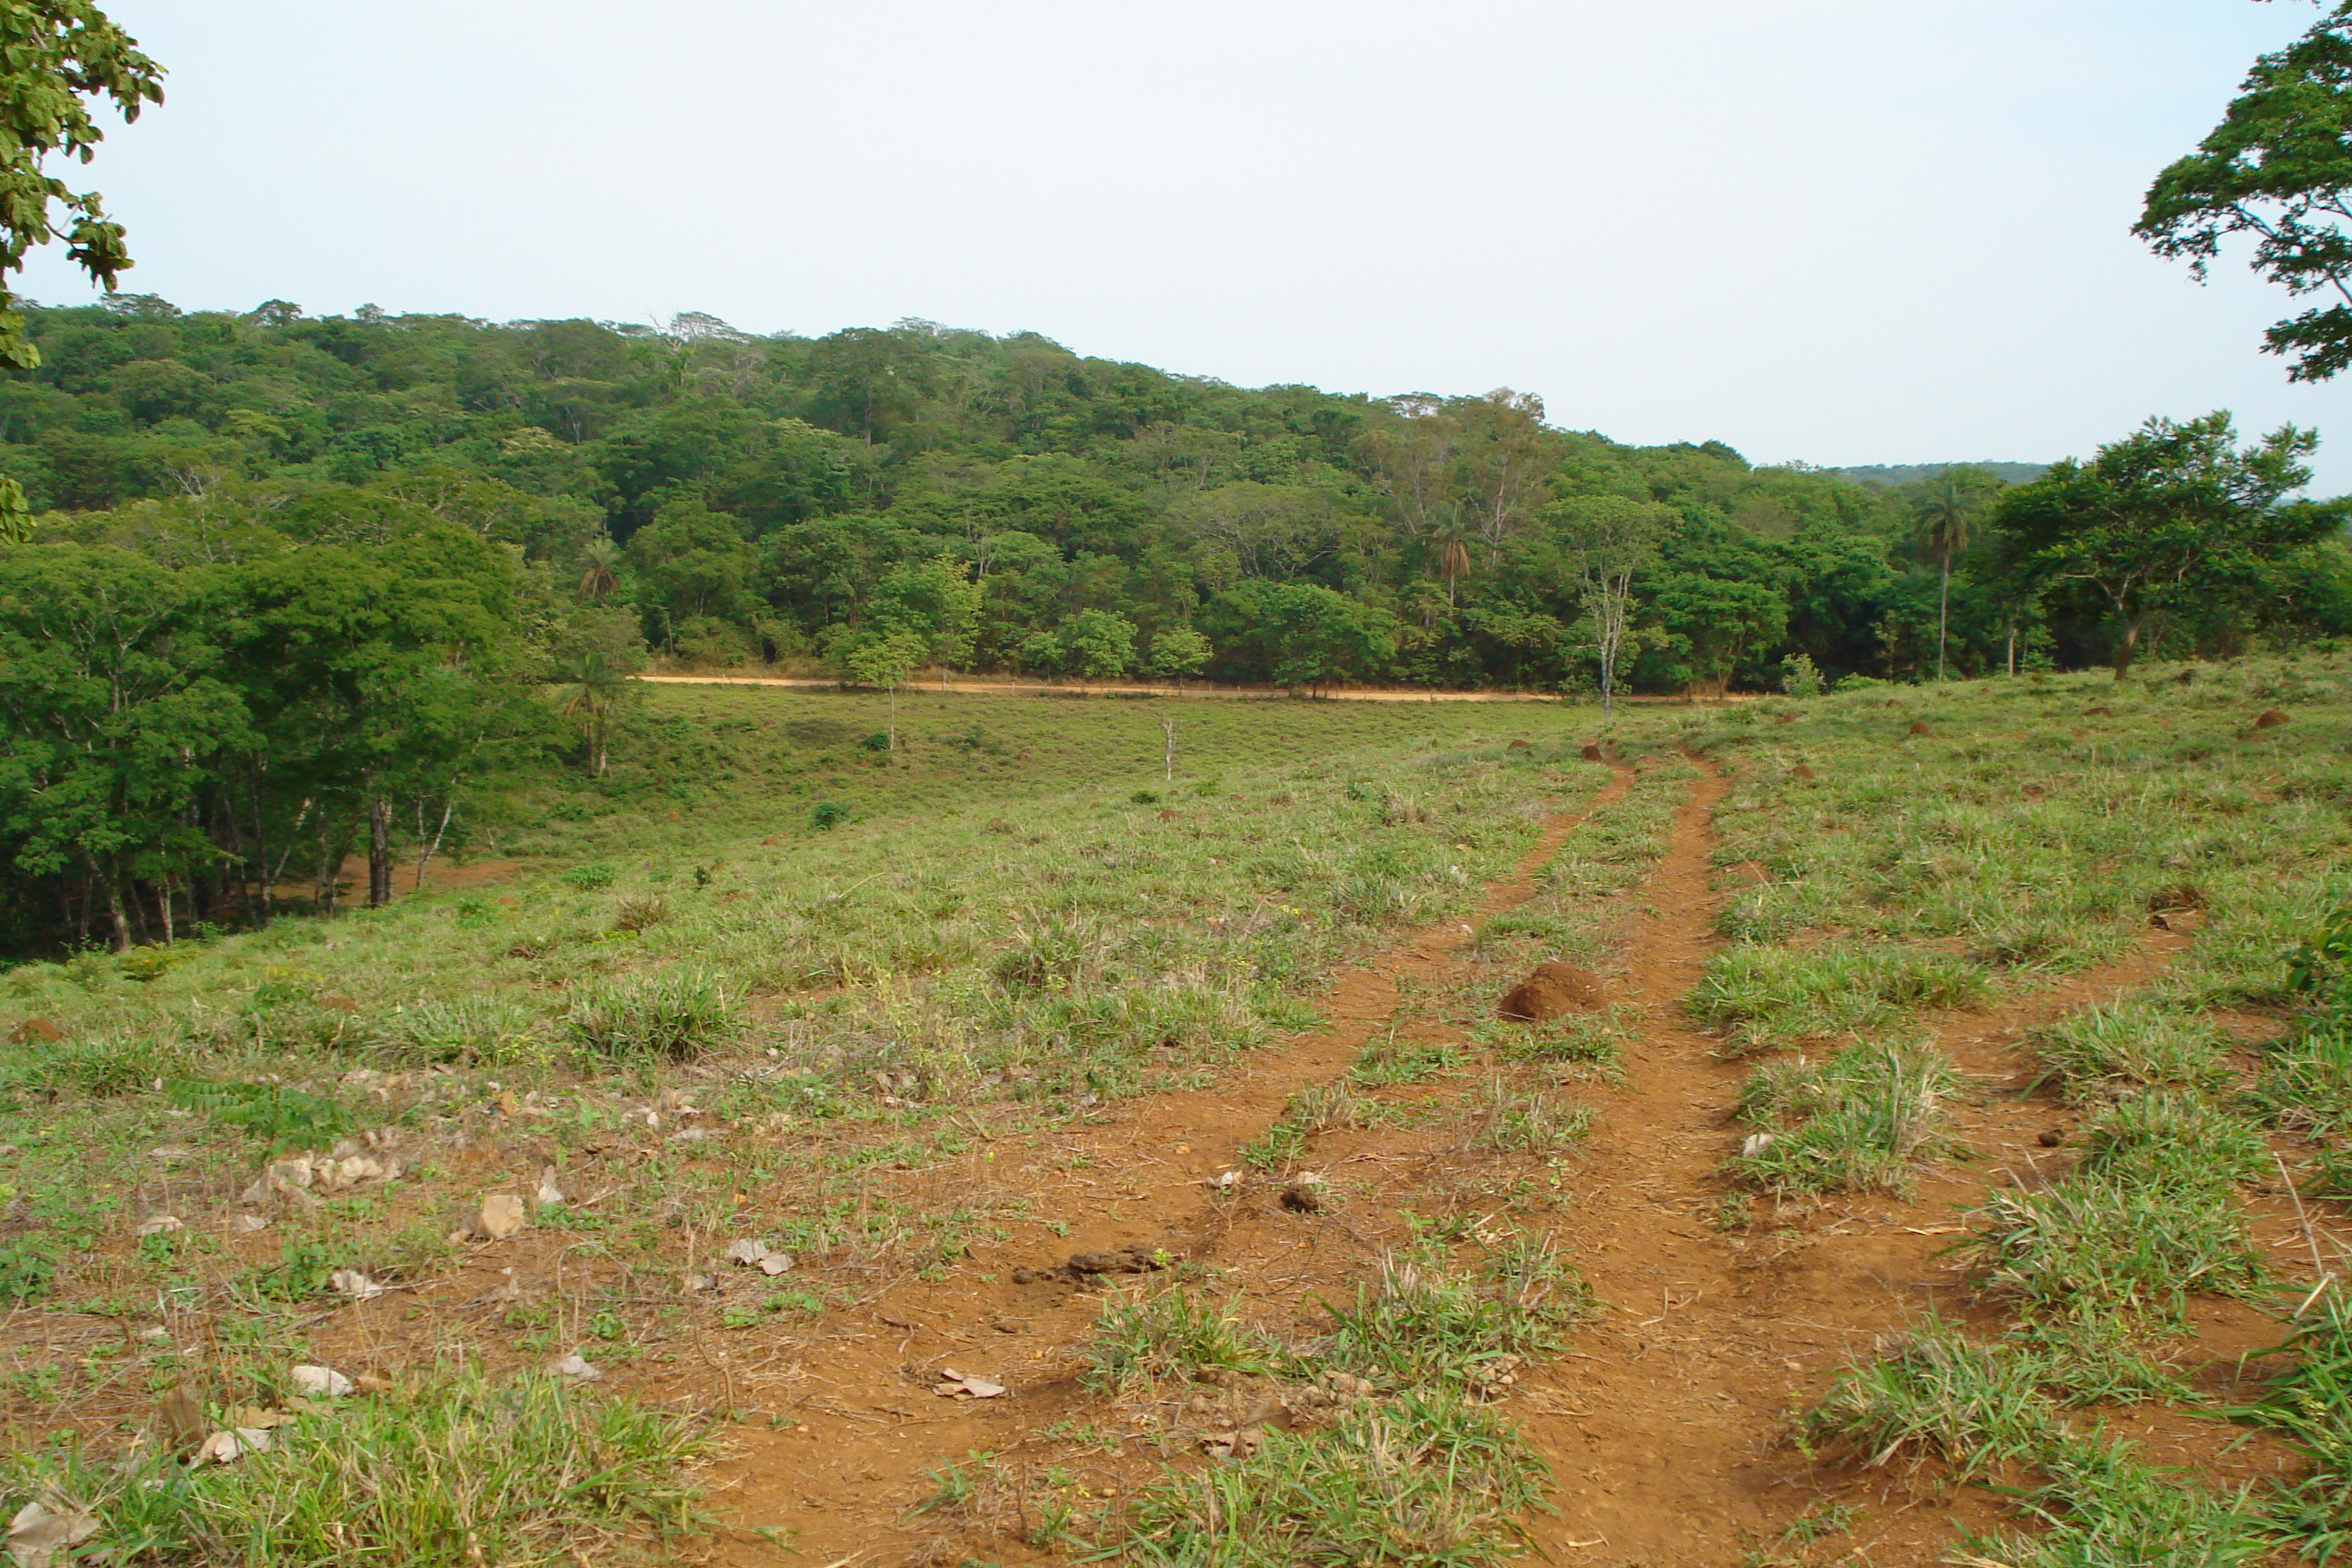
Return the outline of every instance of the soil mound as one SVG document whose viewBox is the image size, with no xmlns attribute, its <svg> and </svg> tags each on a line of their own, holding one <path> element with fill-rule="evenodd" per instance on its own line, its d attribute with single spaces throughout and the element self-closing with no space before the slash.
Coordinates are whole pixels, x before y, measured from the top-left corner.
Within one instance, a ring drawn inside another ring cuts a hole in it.
<svg viewBox="0 0 2352 1568">
<path fill-rule="evenodd" d="M 1808 765 L 1800 763 L 1791 770 L 1791 776 L 1799 780 L 1811 781 L 1817 777 L 1816 773 Z"/>
<path fill-rule="evenodd" d="M 1605 760 L 1601 747 L 1594 743 L 1586 743 L 1581 748 L 1580 753 L 1581 759 L 1588 762 L 1600 763 Z"/>
<path fill-rule="evenodd" d="M 1540 963 L 1527 978 L 1503 997 L 1497 1016 L 1506 1020 L 1540 1023 L 1570 1012 L 1596 1012 L 1605 1005 L 1600 981 L 1588 972 L 1560 961 Z"/>
<path fill-rule="evenodd" d="M 1531 743 L 1523 739 L 1515 739 L 1508 743 L 1507 750 L 1531 750 Z"/>
<path fill-rule="evenodd" d="M 2292 722 L 2291 715 L 2280 710 L 2273 709 L 2263 711 L 2254 721 L 2254 728 L 2258 730 L 2267 729 Z"/>
<path fill-rule="evenodd" d="M 1913 721 L 1909 727 L 1908 734 L 1918 736 L 1924 736 L 1931 733 L 1930 727 L 1925 720 L 1917 720 Z"/>
</svg>

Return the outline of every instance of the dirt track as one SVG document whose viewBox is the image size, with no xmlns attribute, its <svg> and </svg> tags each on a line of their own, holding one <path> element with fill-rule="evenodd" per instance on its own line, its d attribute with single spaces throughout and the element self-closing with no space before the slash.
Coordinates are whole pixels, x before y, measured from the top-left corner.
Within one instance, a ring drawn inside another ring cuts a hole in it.
<svg viewBox="0 0 2352 1568">
<path fill-rule="evenodd" d="M 1934 1172 L 1910 1200 L 1844 1199 L 1723 1232 L 1713 1220 L 1727 1186 L 1716 1171 L 1739 1141 L 1727 1112 L 1748 1066 L 1717 1059 L 1719 1042 L 1681 1027 L 1678 1006 L 1713 951 L 1710 812 L 1725 785 L 1704 762 L 1660 865 L 1615 901 L 1625 921 L 1620 993 L 1644 1011 L 1622 1086 L 1590 1092 L 1601 1115 L 1548 1226 L 1593 1285 L 1603 1310 L 1507 1403 L 1554 1468 L 1556 1512 L 1529 1521 L 1538 1547 L 1558 1564 L 1733 1564 L 1828 1491 L 1867 1514 L 1855 1537 L 1883 1564 L 1943 1562 L 1956 1524 L 1988 1530 L 2000 1516 L 1981 1492 L 1942 1497 L 1912 1478 L 1810 1462 L 1782 1441 L 1790 1414 L 1821 1394 L 1832 1374 L 1923 1307 L 1978 1317 L 1959 1275 L 1938 1254 L 1989 1181 L 2042 1181 L 2068 1159 L 2034 1147 L 2034 1134 L 2064 1114 L 2022 1095 L 2032 1071 L 2013 1047 L 2038 1023 L 2152 975 L 2189 938 L 2155 932 L 2123 963 L 2050 985 L 1999 1010 L 1927 1020 L 1979 1088 L 1957 1124 L 1976 1162 Z M 1465 923 L 1423 931 L 1342 979 L 1326 1001 L 1331 1023 L 1212 1089 L 1117 1106 L 1102 1122 L 1047 1142 L 995 1142 L 942 1185 L 992 1184 L 1029 1196 L 1029 1220 L 937 1281 L 902 1280 L 834 1337 L 742 1375 L 735 1398 L 771 1409 L 775 1426 L 746 1424 L 713 1500 L 731 1527 L 717 1555 L 729 1563 L 1039 1562 L 1003 1511 L 952 1517 L 911 1511 L 935 1489 L 924 1472 L 981 1454 L 988 1475 L 1025 1484 L 1050 1463 L 1102 1500 L 1121 1497 L 1159 1473 L 1135 1412 L 1108 1407 L 1077 1386 L 1077 1355 L 1100 1301 L 1057 1277 L 1017 1286 L 1011 1271 L 1139 1241 L 1223 1268 L 1216 1290 L 1237 1290 L 1260 1312 L 1309 1319 L 1317 1297 L 1346 1296 L 1397 1228 L 1382 1216 L 1460 1183 L 1465 1157 L 1427 1126 L 1318 1136 L 1315 1163 L 1360 1194 L 1337 1214 L 1293 1215 L 1262 1184 L 1219 1200 L 1202 1185 L 1270 1123 L 1297 1088 L 1338 1079 L 1366 1038 L 1390 1023 L 1412 1037 L 1460 1039 L 1465 1018 L 1436 1000 L 1465 984 L 1489 1005 L 1507 978 L 1478 961 Z M 2142 1442 L 2156 1463 L 2195 1459 L 2231 1480 L 2278 1470 L 2280 1451 L 2260 1441 L 2215 1456 L 2229 1429 L 2153 1405 L 2110 1414 L 2111 1430 Z M 2198 1382 L 2223 1393 L 2241 1352 L 2276 1341 L 2278 1327 L 2242 1304 L 2206 1301 L 2196 1307 Z M 1475 918 L 1487 921 L 1523 900 L 1580 813 L 1555 819 L 1513 879 L 1492 889 Z M 941 1365 L 1010 1385 L 1003 1400 L 951 1403 L 929 1387 Z M 2288 1269 L 2302 1238 L 2283 1202 L 2257 1204 L 2257 1232 Z M 1087 1450 L 1043 1435 L 1055 1423 L 1092 1424 L 1105 1441 Z M 1622 772 L 1586 812 L 1628 788 Z"/>
<path fill-rule="evenodd" d="M 1297 695 L 1281 689 L 1219 686 L 1163 686 L 1142 683 L 1030 682 L 919 679 L 901 689 L 908 696 L 940 692 L 1005 696 L 1035 695 L 1141 696 L 1232 700 L 1283 700 Z M 1565 700 L 1557 694 L 1455 690 L 1330 688 L 1313 694 L 1319 700 L 1426 703 L 1466 701 L 1560 704 Z M 820 678 L 665 674 L 647 674 L 635 678 L 652 683 L 763 687 L 836 690 L 845 689 L 839 680 Z M 1690 700 L 1680 698 L 1620 697 L 1624 702 L 1682 705 Z M 1738 701 L 1753 698 L 1730 697 L 1711 700 Z"/>
</svg>

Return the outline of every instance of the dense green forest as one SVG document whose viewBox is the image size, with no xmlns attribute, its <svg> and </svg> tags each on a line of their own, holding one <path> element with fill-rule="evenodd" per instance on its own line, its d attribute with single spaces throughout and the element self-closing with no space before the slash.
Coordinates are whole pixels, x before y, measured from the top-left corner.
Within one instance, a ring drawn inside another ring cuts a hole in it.
<svg viewBox="0 0 2352 1568">
<path fill-rule="evenodd" d="M 2074 473 L 2063 506 L 2097 507 L 2086 469 L 2011 490 L 1985 468 L 1947 468 L 1906 487 L 1860 484 L 1802 466 L 1756 468 L 1717 441 L 1642 448 L 1551 426 L 1527 395 L 1364 396 L 1286 385 L 1251 390 L 1075 354 L 1033 333 L 1001 338 L 916 321 L 810 338 L 751 336 L 700 315 L 654 327 L 383 314 L 312 318 L 281 301 L 239 316 L 119 295 L 105 306 L 28 312 L 38 362 L 0 378 L 0 472 L 22 484 L 36 515 L 0 552 L 1 924 L 8 940 L 133 940 L 266 912 L 271 890 L 370 854 L 372 901 L 391 897 L 391 859 L 467 843 L 497 791 L 553 766 L 600 776 L 635 672 L 651 658 L 708 668 L 779 661 L 893 685 L 918 666 L 1100 678 L 1136 673 L 1317 689 L 1356 681 L 1591 691 L 1608 647 L 1619 686 L 1654 694 L 1970 675 L 2162 651 L 2218 653 L 2352 627 L 2344 551 L 2326 518 L 2231 557 L 2228 582 L 2176 570 L 2168 595 L 2053 565 L 2049 517 L 2026 549 L 2003 508 Z"/>
</svg>

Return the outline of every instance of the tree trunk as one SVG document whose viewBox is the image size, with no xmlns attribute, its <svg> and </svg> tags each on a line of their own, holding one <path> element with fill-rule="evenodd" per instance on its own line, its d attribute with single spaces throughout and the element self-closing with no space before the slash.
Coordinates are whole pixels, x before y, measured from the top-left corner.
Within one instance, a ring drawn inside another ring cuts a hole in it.
<svg viewBox="0 0 2352 1568">
<path fill-rule="evenodd" d="M 369 883 L 368 908 L 382 908 L 392 902 L 394 870 L 389 846 L 390 805 L 388 801 L 376 797 L 369 805 Z"/>
<path fill-rule="evenodd" d="M 1943 558 L 1939 594 L 1938 636 L 1938 683 L 1946 679 L 1949 570 L 1949 552 L 1948 549 Z"/>
<path fill-rule="evenodd" d="M 1177 721 L 1172 718 L 1163 719 L 1163 729 L 1166 742 L 1165 752 L 1165 768 L 1164 776 L 1166 781 L 1172 784 L 1172 772 L 1176 751 Z"/>
<path fill-rule="evenodd" d="M 2013 611 L 2008 620 L 2006 631 L 2006 668 L 2008 676 L 2013 679 L 2017 673 L 2016 649 L 2017 633 L 2017 619 Z"/>
<path fill-rule="evenodd" d="M 106 880 L 108 905 L 113 930 L 113 950 L 118 952 L 128 952 L 132 945 L 119 880 L 110 876 Z"/>
<path fill-rule="evenodd" d="M 2127 623 L 2123 639 L 2116 653 L 2114 667 L 2114 679 L 2118 682 L 2124 680 L 2136 656 L 2142 629 L 2142 619 L 2136 618 Z"/>
</svg>

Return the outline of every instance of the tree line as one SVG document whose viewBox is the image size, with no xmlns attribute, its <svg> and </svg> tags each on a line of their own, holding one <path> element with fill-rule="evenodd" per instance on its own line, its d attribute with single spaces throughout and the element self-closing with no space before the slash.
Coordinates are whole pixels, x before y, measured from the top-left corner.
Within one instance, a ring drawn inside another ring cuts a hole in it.
<svg viewBox="0 0 2352 1568">
<path fill-rule="evenodd" d="M 2148 428 L 2021 486 L 1983 468 L 1947 468 L 1904 486 L 1862 484 L 1801 465 L 1757 467 L 1717 441 L 1642 448 L 1551 426 L 1528 395 L 1352 396 L 1293 385 L 1252 390 L 1076 354 L 1034 333 L 1000 338 L 919 321 L 808 337 L 755 337 L 700 315 L 649 325 L 305 312 L 279 300 L 246 313 L 185 312 L 150 296 L 25 314 L 27 362 L 0 373 L 0 476 L 22 488 L 28 510 L 0 518 L 1 925 L 121 944 L 260 912 L 303 880 L 327 904 L 345 854 L 366 856 L 371 902 L 475 831 L 498 799 L 559 764 L 602 775 L 631 676 L 654 658 L 708 668 L 790 662 L 891 688 L 918 668 L 1255 682 L 1304 690 L 1366 681 L 1600 693 L 1701 691 L 1953 677 L 2242 647 L 2352 629 L 2352 584 L 2335 508 L 2295 500 L 2311 437 L 2290 430 L 2242 447 L 2225 416 Z"/>
</svg>

